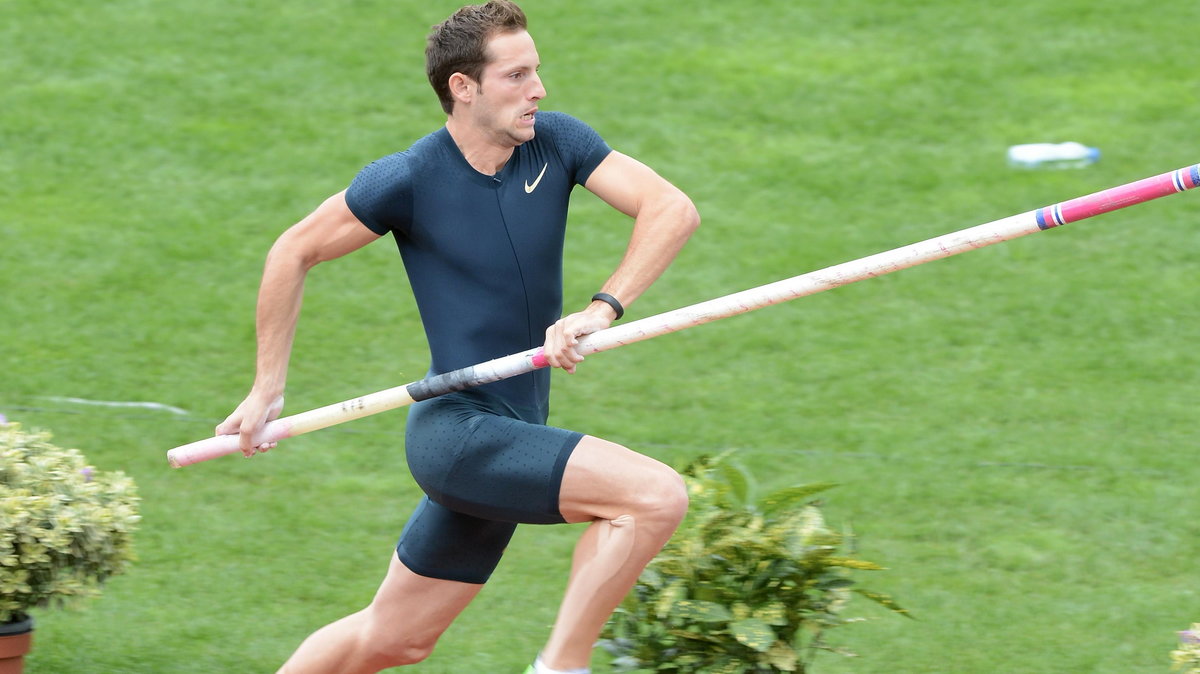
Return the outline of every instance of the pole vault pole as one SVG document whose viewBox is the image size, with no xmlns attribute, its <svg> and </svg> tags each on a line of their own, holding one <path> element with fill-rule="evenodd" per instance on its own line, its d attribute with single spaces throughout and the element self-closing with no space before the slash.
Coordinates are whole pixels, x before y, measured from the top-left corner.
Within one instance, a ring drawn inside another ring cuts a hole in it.
<svg viewBox="0 0 1200 674">
<path fill-rule="evenodd" d="M 772 283 L 602 330 L 580 339 L 577 349 L 581 355 L 589 355 L 845 285 L 1077 221 L 1200 186 L 1200 163 L 1067 201 Z M 534 371 L 548 365 L 540 347 L 349 400 L 270 421 L 254 439 L 255 444 L 273 442 L 434 397 Z M 180 467 L 240 451 L 238 434 L 211 437 L 172 449 L 166 455 L 171 466 Z"/>
</svg>

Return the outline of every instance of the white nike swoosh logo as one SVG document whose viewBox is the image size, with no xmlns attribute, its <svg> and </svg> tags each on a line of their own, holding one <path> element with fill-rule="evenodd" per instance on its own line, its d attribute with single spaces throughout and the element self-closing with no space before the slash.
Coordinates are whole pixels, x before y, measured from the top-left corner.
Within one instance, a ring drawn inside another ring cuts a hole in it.
<svg viewBox="0 0 1200 674">
<path fill-rule="evenodd" d="M 541 171 L 533 183 L 531 184 L 527 181 L 525 181 L 524 188 L 527 194 L 532 193 L 536 189 L 545 173 L 548 166 L 548 161 L 543 167 Z"/>
</svg>

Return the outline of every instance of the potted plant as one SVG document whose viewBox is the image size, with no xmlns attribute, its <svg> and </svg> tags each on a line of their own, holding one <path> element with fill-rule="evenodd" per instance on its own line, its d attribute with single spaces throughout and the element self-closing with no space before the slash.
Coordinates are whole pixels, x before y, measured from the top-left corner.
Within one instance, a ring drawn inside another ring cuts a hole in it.
<svg viewBox="0 0 1200 674">
<path fill-rule="evenodd" d="M 1200 623 L 1193 623 L 1190 629 L 1178 632 L 1179 646 L 1171 654 L 1173 664 L 1172 669 L 1187 674 L 1200 674 Z"/>
<path fill-rule="evenodd" d="M 756 501 L 751 476 L 724 456 L 700 459 L 683 471 L 691 502 L 685 523 L 645 571 L 605 629 L 601 645 L 612 654 L 615 671 L 642 673 L 700 674 L 740 674 L 809 671 L 814 655 L 821 650 L 854 655 L 825 641 L 828 630 L 858 620 L 842 614 L 854 593 L 907 617 L 908 613 L 888 596 L 857 587 L 852 570 L 878 570 L 883 567 L 853 556 L 853 535 L 829 528 L 814 495 L 835 485 L 822 483 L 785 488 Z"/>
<path fill-rule="evenodd" d="M 139 520 L 137 494 L 133 481 L 121 472 L 101 472 L 86 463 L 84 456 L 76 449 L 63 449 L 51 444 L 49 432 L 28 433 L 17 423 L 0 423 L 0 659 L 0 674 L 21 671 L 24 652 L 28 650 L 33 625 L 30 609 L 55 605 L 99 594 L 100 585 L 112 576 L 123 572 L 132 559 L 131 536 Z"/>
</svg>

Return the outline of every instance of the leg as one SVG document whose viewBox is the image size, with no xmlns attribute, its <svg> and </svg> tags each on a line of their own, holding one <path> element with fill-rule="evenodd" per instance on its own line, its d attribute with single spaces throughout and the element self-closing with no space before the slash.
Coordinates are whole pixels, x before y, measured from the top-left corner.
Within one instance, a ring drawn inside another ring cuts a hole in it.
<svg viewBox="0 0 1200 674">
<path fill-rule="evenodd" d="M 641 572 L 669 539 L 686 513 L 687 495 L 682 479 L 674 470 L 655 460 L 610 442 L 588 436 L 578 444 L 566 466 L 560 492 L 560 511 L 568 522 L 592 522 L 577 544 L 570 580 L 554 628 L 541 656 L 546 665 L 558 669 L 586 668 L 589 664 L 593 646 L 607 619 L 633 586 Z"/>
<path fill-rule="evenodd" d="M 478 593 L 498 562 L 515 528 L 514 524 L 483 520 L 449 510 L 426 498 L 420 503 L 405 527 L 384 581 L 370 605 L 365 609 L 321 629 L 304 642 L 280 672 L 288 674 L 339 672 L 344 674 L 375 672 L 385 668 L 415 663 L 427 656 L 442 633 Z"/>
<path fill-rule="evenodd" d="M 442 633 L 480 591 L 482 585 L 431 578 L 414 574 L 393 554 L 388 572 L 376 595 L 368 607 L 322 628 L 307 638 L 280 670 L 280 674 L 334 673 L 343 674 L 374 673 L 386 668 L 419 662 L 427 656 Z"/>
</svg>

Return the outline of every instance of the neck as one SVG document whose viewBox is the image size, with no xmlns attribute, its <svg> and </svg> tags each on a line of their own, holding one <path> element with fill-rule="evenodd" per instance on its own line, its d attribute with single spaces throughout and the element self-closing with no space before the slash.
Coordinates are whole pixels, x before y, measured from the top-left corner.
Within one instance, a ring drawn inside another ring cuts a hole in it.
<svg viewBox="0 0 1200 674">
<path fill-rule="evenodd" d="M 469 164 L 477 171 L 486 175 L 494 175 L 502 169 L 513 154 L 514 147 L 496 142 L 475 128 L 458 120 L 452 116 L 447 119 L 446 127 L 452 138 Z"/>
</svg>

